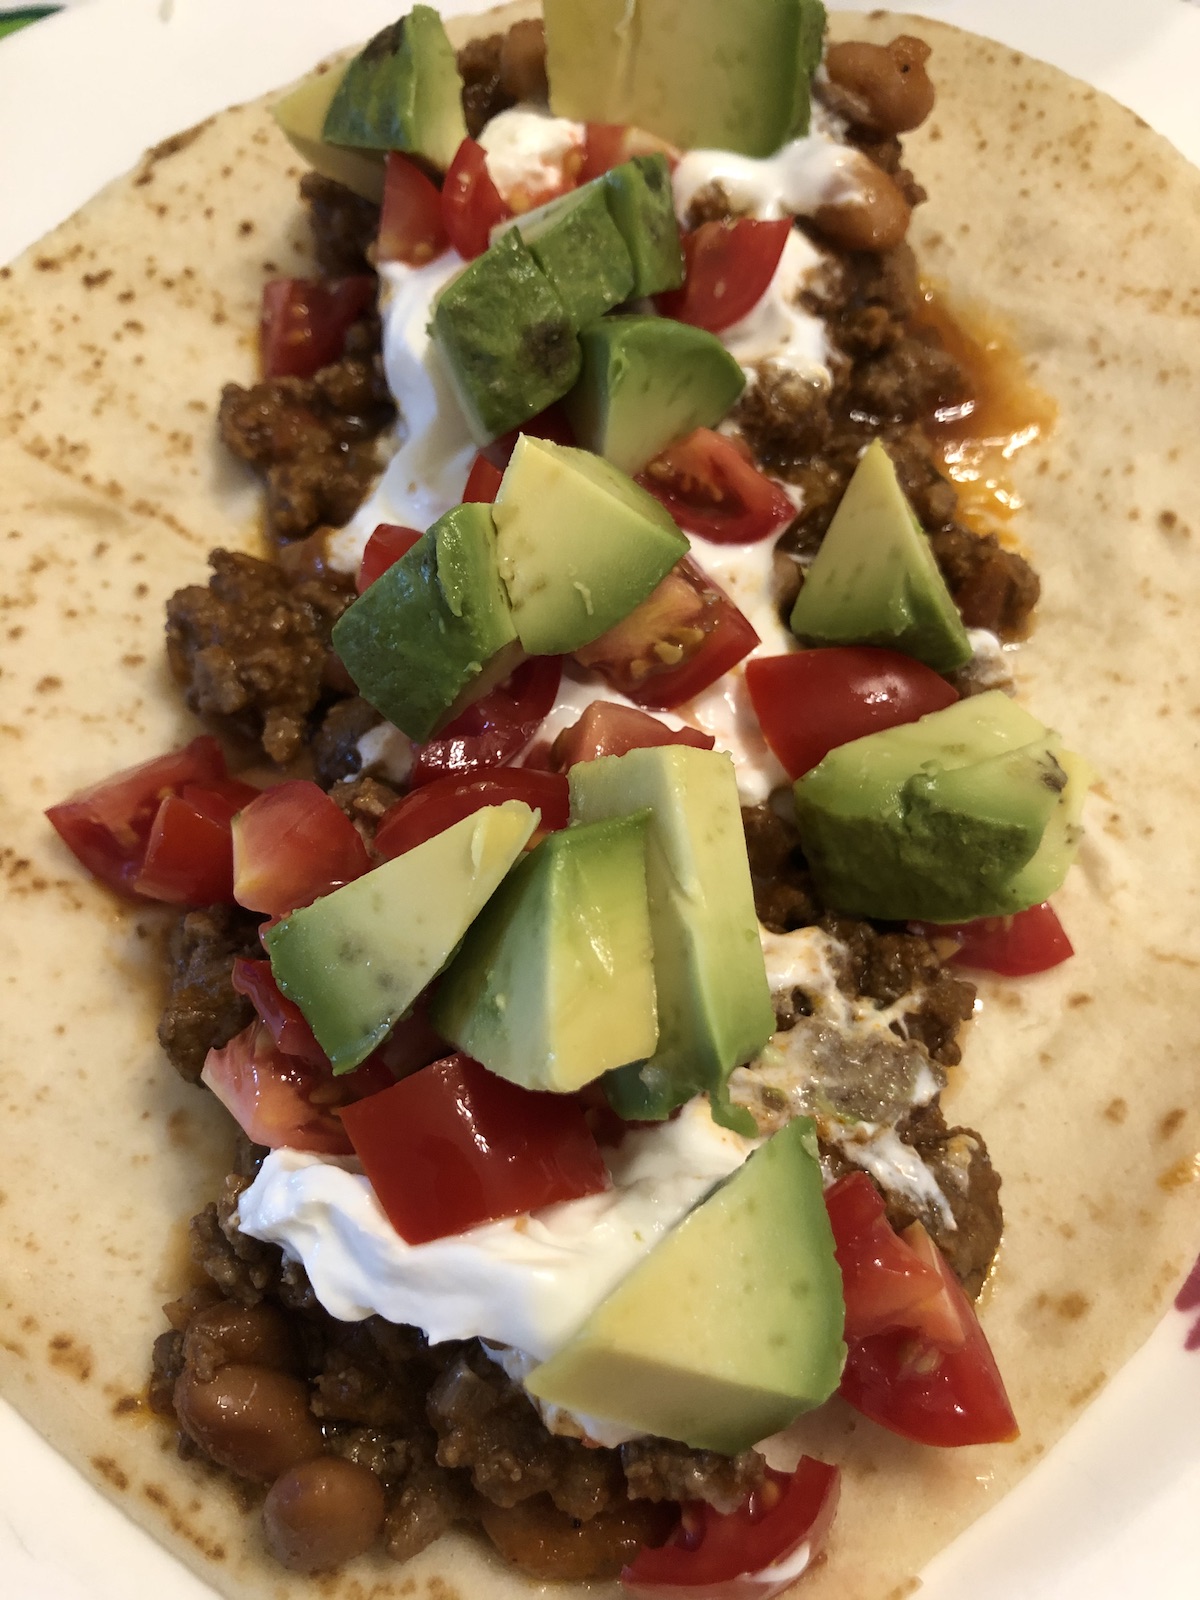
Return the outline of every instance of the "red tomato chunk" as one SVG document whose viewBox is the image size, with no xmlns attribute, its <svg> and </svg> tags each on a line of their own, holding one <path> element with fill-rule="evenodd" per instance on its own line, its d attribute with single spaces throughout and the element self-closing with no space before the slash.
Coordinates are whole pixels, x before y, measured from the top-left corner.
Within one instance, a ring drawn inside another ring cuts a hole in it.
<svg viewBox="0 0 1200 1600">
<path fill-rule="evenodd" d="M 863 645 L 802 650 L 782 656 L 756 658 L 746 664 L 746 684 L 765 739 L 792 779 L 797 779 L 817 765 L 831 749 L 869 734 L 914 721 L 931 712 L 945 708 L 960 698 L 951 685 L 931 668 L 898 652 Z"/>
<path fill-rule="evenodd" d="M 264 378 L 289 376 L 307 378 L 340 358 L 349 328 L 375 303 L 376 279 L 372 274 L 333 280 L 275 279 L 264 285 L 260 329 L 261 358 Z"/>
<path fill-rule="evenodd" d="M 387 156 L 385 184 L 376 252 L 377 262 L 401 261 L 413 266 L 424 265 L 442 253 L 447 247 L 448 237 L 443 218 L 441 193 L 430 179 L 410 157 L 392 150 Z"/>
<path fill-rule="evenodd" d="M 723 1515 L 704 1502 L 684 1505 L 679 1529 L 662 1547 L 644 1549 L 621 1573 L 622 1585 L 639 1600 L 770 1600 L 790 1588 L 822 1550 L 835 1516 L 840 1487 L 840 1469 L 805 1456 L 791 1475 L 769 1469 L 763 1484 L 742 1508 Z"/>
<path fill-rule="evenodd" d="M 282 994 L 275 981 L 270 961 L 239 957 L 234 960 L 231 977 L 232 986 L 236 992 L 250 999 L 280 1052 L 309 1065 L 331 1071 L 327 1055 L 316 1040 L 310 1026 L 297 1005 Z"/>
<path fill-rule="evenodd" d="M 402 1237 L 414 1244 L 460 1232 L 491 1220 L 518 1215 L 552 1203 L 603 1191 L 610 1179 L 580 1105 L 573 1097 L 530 1091 L 501 1079 L 463 1054 L 455 1054 L 342 1111 L 343 1123 L 385 1213 Z"/>
<path fill-rule="evenodd" d="M 473 776 L 513 762 L 533 737 L 553 705 L 561 679 L 562 657 L 534 657 L 520 664 L 507 681 L 473 703 L 432 740 L 415 748 L 410 783 L 414 788 L 443 776 Z"/>
<path fill-rule="evenodd" d="M 480 809 L 509 800 L 520 800 L 541 812 L 540 832 L 556 831 L 567 826 L 569 811 L 569 792 L 566 778 L 559 773 L 522 768 L 503 768 L 486 777 L 461 779 L 451 776 L 428 783 L 396 803 L 383 815 L 375 839 L 375 850 L 385 861 L 396 858 Z"/>
<path fill-rule="evenodd" d="M 357 593 L 361 594 L 414 546 L 422 536 L 419 531 L 400 525 L 382 523 L 377 526 L 365 546 L 356 582 Z"/>
<path fill-rule="evenodd" d="M 467 261 L 484 253 L 488 247 L 492 228 L 511 214 L 490 176 L 484 150 L 477 142 L 468 138 L 462 142 L 446 174 L 441 193 L 442 225 L 451 245 Z"/>
<path fill-rule="evenodd" d="M 371 865 L 365 846 L 353 823 L 317 784 L 309 780 L 289 780 L 263 792 L 234 822 L 234 892 L 239 905 L 280 918 L 362 875 Z"/>
<path fill-rule="evenodd" d="M 654 495 L 684 531 L 719 544 L 751 544 L 776 533 L 795 517 L 795 507 L 779 485 L 757 470 L 739 443 L 709 429 L 700 428 L 670 446 L 637 476 L 637 482 Z"/>
<path fill-rule="evenodd" d="M 666 141 L 633 125 L 602 123 L 587 123 L 586 131 L 584 161 L 580 176 L 580 183 L 602 176 L 606 172 L 638 155 L 664 154 L 672 171 L 680 159 L 680 150 Z"/>
<path fill-rule="evenodd" d="M 790 218 L 768 221 L 744 218 L 733 221 L 709 221 L 684 236 L 685 280 L 682 288 L 658 296 L 658 308 L 665 315 L 718 334 L 737 323 L 752 310 L 766 291 L 777 268 L 793 224 Z"/>
<path fill-rule="evenodd" d="M 274 1042 L 269 1028 L 257 1020 L 220 1048 L 209 1050 L 201 1077 L 253 1142 L 273 1148 L 285 1147 L 335 1155 L 353 1154 L 351 1143 L 332 1107 L 319 1102 L 320 1091 L 331 1080 L 329 1073 L 282 1052 Z"/>
<path fill-rule="evenodd" d="M 974 970 L 985 970 L 1008 976 L 1025 976 L 1047 971 L 1074 956 L 1073 947 L 1056 913 L 1048 902 L 1005 917 L 984 918 L 961 924 L 912 924 L 913 929 L 932 938 L 947 938 L 956 941 L 958 949 L 950 958 L 953 963 Z"/>
<path fill-rule="evenodd" d="M 711 750 L 715 743 L 714 737 L 689 726 L 675 731 L 644 711 L 614 702 L 597 700 L 587 707 L 577 722 L 566 728 L 559 734 L 550 751 L 550 763 L 562 773 L 579 763 L 604 757 L 623 755 L 634 749 L 674 745 L 682 745 Z"/>
</svg>

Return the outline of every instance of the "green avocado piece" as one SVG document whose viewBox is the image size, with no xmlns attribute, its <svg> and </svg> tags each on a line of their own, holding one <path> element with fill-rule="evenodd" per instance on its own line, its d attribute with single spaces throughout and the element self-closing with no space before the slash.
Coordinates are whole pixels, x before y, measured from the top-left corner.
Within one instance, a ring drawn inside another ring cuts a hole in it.
<svg viewBox="0 0 1200 1600">
<path fill-rule="evenodd" d="M 712 427 L 725 416 L 745 387 L 745 373 L 714 334 L 672 319 L 658 316 L 624 315 L 607 317 L 581 333 L 582 368 L 579 380 L 563 402 L 579 445 L 603 456 L 627 474 L 635 474 L 671 443 L 699 427 Z"/>
<path fill-rule="evenodd" d="M 349 1071 L 366 1059 L 442 967 L 513 864 L 536 827 L 537 814 L 522 802 L 510 801 L 480 810 L 398 857 L 290 915 L 265 933 L 264 940 L 280 992 L 298 1005 L 337 1073 Z"/>
<path fill-rule="evenodd" d="M 698 1092 L 709 1092 L 717 1119 L 750 1132 L 748 1119 L 726 1103 L 725 1087 L 731 1070 L 758 1054 L 776 1028 L 763 959 L 733 765 L 728 754 L 679 746 L 637 750 L 576 765 L 569 773 L 572 820 L 587 822 L 649 810 L 647 873 L 659 1022 L 658 1048 L 642 1065 L 619 1069 L 604 1081 L 608 1098 L 620 1115 L 634 1120 L 658 1120 Z"/>
<path fill-rule="evenodd" d="M 635 277 L 630 254 L 611 214 L 605 182 L 600 178 L 521 216 L 515 225 L 537 263 L 556 290 L 576 331 L 582 328 L 631 296 Z"/>
<path fill-rule="evenodd" d="M 973 652 L 963 622 L 937 565 L 929 543 L 899 485 L 893 463 L 879 439 L 865 451 L 845 491 L 793 607 L 790 624 L 798 639 L 808 644 L 867 644 L 891 647 L 912 656 L 941 673 L 951 671 L 969 661 Z"/>
<path fill-rule="evenodd" d="M 508 229 L 441 292 L 430 329 L 444 355 L 451 380 L 474 437 L 482 445 L 537 415 L 571 388 L 578 377 L 581 357 L 572 322 L 563 302 L 516 229 Z"/>
<path fill-rule="evenodd" d="M 685 269 L 681 239 L 675 214 L 670 170 L 663 154 L 640 155 L 611 169 L 604 177 L 611 213 L 629 251 L 634 268 L 633 297 L 649 296 L 681 286 Z"/>
<path fill-rule="evenodd" d="M 1092 774 L 1084 761 L 1061 748 L 1061 739 L 999 690 L 967 699 L 906 725 L 867 736 L 834 749 L 795 785 L 796 815 L 804 853 L 822 900 L 836 910 L 890 920 L 956 922 L 1012 913 L 1042 901 L 1061 884 L 1079 841 L 1079 811 Z"/>
<path fill-rule="evenodd" d="M 515 869 L 474 924 L 439 985 L 430 1016 L 437 1031 L 498 1075 L 531 1089 L 572 1092 L 612 1068 L 649 1056 L 656 1045 L 657 1027 L 645 865 L 645 816 L 631 816 L 550 833 Z"/>
<path fill-rule="evenodd" d="M 349 63 L 327 110 L 321 136 L 326 143 L 359 148 L 408 152 L 423 157 L 441 170 L 447 169 L 467 133 L 461 101 L 463 86 L 455 55 L 438 12 L 426 5 L 417 5 L 407 14 L 375 35 Z"/>
<path fill-rule="evenodd" d="M 592 122 L 631 123 L 684 148 L 717 148 L 757 157 L 771 155 L 786 139 L 808 131 L 810 81 L 820 58 L 826 12 L 821 0 L 632 0 L 544 0 L 551 107 L 557 115 Z"/>
<path fill-rule="evenodd" d="M 799 1117 L 785 1126 L 656 1245 L 590 1316 L 580 1331 L 526 1379 L 527 1390 L 542 1402 L 706 1449 L 734 1454 L 789 1425 L 798 1415 L 823 1403 L 837 1387 L 844 1360 L 842 1287 L 824 1201 L 814 1125 Z"/>
<path fill-rule="evenodd" d="M 688 541 L 657 501 L 625 475 L 592 453 L 522 434 L 503 478 L 493 507 L 501 577 L 507 589 L 514 624 L 523 648 L 531 655 L 569 653 L 599 637 L 635 608 L 689 549 Z"/>
<path fill-rule="evenodd" d="M 452 508 L 346 610 L 333 628 L 332 644 L 365 699 L 413 740 L 424 741 L 476 699 L 509 676 L 522 657 L 503 584 L 499 577 L 495 533 L 489 506 L 471 503 Z"/>
<path fill-rule="evenodd" d="M 314 170 L 344 185 L 362 197 L 377 203 L 382 200 L 385 175 L 385 156 L 383 152 L 354 150 L 327 143 L 323 136 L 326 113 L 350 63 L 346 62 L 314 73 L 302 80 L 271 107 L 272 114 L 281 130 L 298 153 Z"/>
</svg>

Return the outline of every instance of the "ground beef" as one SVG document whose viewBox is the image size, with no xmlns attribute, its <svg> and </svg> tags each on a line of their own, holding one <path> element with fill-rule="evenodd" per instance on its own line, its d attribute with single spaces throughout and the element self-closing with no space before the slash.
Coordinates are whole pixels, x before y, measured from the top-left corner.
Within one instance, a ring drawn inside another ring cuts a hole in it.
<svg viewBox="0 0 1200 1600">
<path fill-rule="evenodd" d="M 999 1245 L 1004 1222 L 999 1196 L 1000 1183 L 980 1134 L 963 1127 L 947 1128 L 940 1107 L 935 1103 L 915 1110 L 900 1131 L 905 1141 L 913 1146 L 932 1172 L 954 1215 L 956 1228 L 946 1228 L 935 1213 L 919 1215 L 968 1294 L 974 1299 L 979 1295 Z M 918 1215 L 893 1196 L 888 1201 L 888 1216 L 895 1228 L 905 1227 Z"/>
<path fill-rule="evenodd" d="M 312 748 L 315 780 L 328 790 L 345 780 L 357 777 L 362 765 L 357 742 L 369 731 L 383 720 L 378 712 L 359 696 L 352 696 L 335 703 L 328 711 L 313 735 Z"/>
<path fill-rule="evenodd" d="M 260 917 L 235 906 L 219 905 L 183 913 L 173 928 L 168 943 L 168 995 L 158 1027 L 158 1040 L 175 1068 L 186 1081 L 197 1082 L 210 1048 L 222 1046 L 252 1020 L 255 1013 L 250 1002 L 233 991 L 230 974 L 237 956 L 262 957 L 258 933 Z"/>
<path fill-rule="evenodd" d="M 335 278 L 372 272 L 373 268 L 367 252 L 374 243 L 379 229 L 380 208 L 377 204 L 358 195 L 337 181 L 311 170 L 300 179 L 300 195 L 307 205 L 316 261 L 322 275 Z"/>
<path fill-rule="evenodd" d="M 763 1481 L 767 1462 L 757 1451 L 748 1450 L 731 1457 L 712 1451 L 692 1449 L 675 1441 L 657 1438 L 630 1441 L 619 1448 L 630 1497 L 659 1501 L 706 1501 L 724 1513 L 742 1505 Z"/>
<path fill-rule="evenodd" d="M 471 1518 L 475 1501 L 466 1475 L 451 1472 L 437 1466 L 422 1462 L 412 1467 L 389 1505 L 385 1527 L 385 1543 L 388 1556 L 399 1562 L 408 1561 L 445 1533 L 457 1522 Z"/>
<path fill-rule="evenodd" d="M 240 1233 L 232 1223 L 238 1196 L 249 1185 L 246 1179 L 233 1175 L 226 1178 L 219 1197 L 190 1220 L 189 1237 L 192 1260 L 221 1293 L 223 1297 L 240 1305 L 257 1305 L 278 1281 L 281 1267 L 281 1254 L 279 1250 Z"/>
<path fill-rule="evenodd" d="M 1003 548 L 994 535 L 978 537 L 955 525 L 932 535 L 932 548 L 965 622 L 970 627 L 987 629 L 1004 639 L 1020 638 L 1028 632 L 1030 614 L 1040 595 L 1040 581 L 1034 569 L 1016 552 Z"/>
<path fill-rule="evenodd" d="M 167 605 L 167 654 L 174 675 L 183 686 L 188 706 L 199 714 L 229 718 L 240 732 L 260 737 L 265 753 L 280 765 L 295 757 L 305 740 L 310 716 L 319 703 L 326 680 L 332 624 L 354 597 L 353 585 L 346 579 L 306 579 L 293 584 L 278 565 L 218 549 L 209 556 L 214 575 L 206 588 L 195 584 L 175 593 Z"/>
<path fill-rule="evenodd" d="M 174 1412 L 172 1397 L 175 1383 L 183 1368 L 183 1337 L 181 1332 L 174 1329 L 167 1329 L 156 1338 L 153 1344 L 151 1373 L 147 1394 L 147 1400 L 151 1410 L 161 1416 L 172 1416 Z"/>
<path fill-rule="evenodd" d="M 360 777 L 335 785 L 329 792 L 336 803 L 355 824 L 368 847 L 372 845 L 379 822 L 400 797 L 397 791 L 385 783 L 370 777 Z"/>
<path fill-rule="evenodd" d="M 795 826 L 777 814 L 770 805 L 742 808 L 742 822 L 746 840 L 756 912 L 759 921 L 773 933 L 784 933 L 816 923 L 822 914 L 823 908 L 813 887 Z"/>
<path fill-rule="evenodd" d="M 462 101 L 468 134 L 476 139 L 490 118 L 515 104 L 515 99 L 502 88 L 500 71 L 503 34 L 494 34 L 469 41 L 457 54 L 457 66 L 463 81 Z"/>
</svg>

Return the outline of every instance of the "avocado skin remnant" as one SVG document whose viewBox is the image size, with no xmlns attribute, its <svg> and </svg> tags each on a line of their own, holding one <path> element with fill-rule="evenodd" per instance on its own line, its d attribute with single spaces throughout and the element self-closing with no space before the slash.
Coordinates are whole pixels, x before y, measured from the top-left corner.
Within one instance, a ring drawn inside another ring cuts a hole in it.
<svg viewBox="0 0 1200 1600">
<path fill-rule="evenodd" d="M 633 610 L 689 549 L 688 541 L 656 499 L 611 465 L 592 453 L 524 435 L 520 436 L 493 505 L 501 577 L 507 589 L 514 623 L 523 648 L 531 655 L 569 653 L 599 637 Z"/>
<path fill-rule="evenodd" d="M 310 74 L 272 105 L 271 112 L 281 130 L 306 163 L 319 173 L 341 183 L 364 198 L 377 203 L 382 200 L 385 176 L 385 155 L 383 151 L 350 149 L 325 142 L 323 132 L 326 114 L 350 63 L 344 63 L 325 72 Z"/>
<path fill-rule="evenodd" d="M 745 387 L 745 372 L 712 333 L 669 318 L 655 316 L 619 315 L 606 317 L 581 334 L 582 365 L 581 378 L 563 402 L 579 445 L 603 456 L 627 474 L 635 474 L 673 442 L 700 427 L 712 427 L 726 415 Z"/>
<path fill-rule="evenodd" d="M 345 146 L 406 152 L 422 156 L 442 170 L 448 168 L 466 133 L 461 97 L 463 86 L 455 55 L 438 12 L 429 6 L 420 5 L 373 37 L 349 64 L 328 108 L 322 131 L 324 142 Z"/>
<path fill-rule="evenodd" d="M 557 115 L 583 121 L 634 124 L 684 149 L 715 148 L 758 157 L 771 155 L 785 140 L 809 131 L 811 78 L 820 58 L 826 14 L 821 0 L 593 0 L 544 0 L 551 107 Z"/>
<path fill-rule="evenodd" d="M 538 814 L 520 801 L 483 808 L 402 855 L 295 912 L 269 930 L 263 937 L 281 993 L 298 1005 L 337 1073 L 350 1071 L 366 1059 L 444 965 L 534 832 Z"/>
<path fill-rule="evenodd" d="M 337 620 L 331 642 L 364 698 L 413 740 L 424 741 L 471 703 L 509 676 L 522 658 L 504 587 L 499 579 L 495 533 L 489 506 L 468 502 L 446 512 L 403 557 L 378 578 Z"/>
<path fill-rule="evenodd" d="M 645 866 L 645 815 L 638 815 L 552 832 L 517 865 L 475 923 L 439 985 L 430 1015 L 436 1030 L 496 1074 L 530 1089 L 573 1092 L 611 1068 L 651 1055 L 658 1037 Z"/>
<path fill-rule="evenodd" d="M 1079 842 L 1081 808 L 1092 774 L 1085 761 L 1062 748 L 1061 739 L 999 690 L 967 699 L 910 724 L 866 736 L 834 749 L 795 785 L 796 815 L 804 853 L 822 899 L 836 910 L 884 919 L 953 923 L 1013 913 L 1043 901 L 1062 884 Z"/>
<path fill-rule="evenodd" d="M 803 1412 L 819 1406 L 836 1389 L 844 1360 L 842 1287 L 823 1197 L 814 1126 L 808 1117 L 791 1121 L 665 1236 L 601 1304 L 575 1336 L 525 1380 L 529 1392 L 543 1402 L 706 1449 L 735 1454 L 785 1427 Z"/>
<path fill-rule="evenodd" d="M 763 960 L 732 760 L 726 753 L 676 746 L 637 750 L 576 765 L 569 773 L 572 821 L 589 822 L 649 809 L 646 860 L 659 1021 L 659 1047 L 642 1065 L 618 1069 L 604 1080 L 613 1109 L 629 1120 L 659 1120 L 698 1092 L 709 1092 L 715 1119 L 746 1133 L 754 1131 L 748 1115 L 727 1104 L 726 1085 L 731 1070 L 760 1053 L 776 1026 Z"/>
<path fill-rule="evenodd" d="M 476 441 L 482 445 L 535 416 L 567 392 L 578 378 L 581 356 L 572 321 L 560 297 L 539 266 L 516 228 L 507 230 L 456 279 L 447 285 L 436 305 L 430 330 L 443 351 L 459 402 Z"/>
</svg>

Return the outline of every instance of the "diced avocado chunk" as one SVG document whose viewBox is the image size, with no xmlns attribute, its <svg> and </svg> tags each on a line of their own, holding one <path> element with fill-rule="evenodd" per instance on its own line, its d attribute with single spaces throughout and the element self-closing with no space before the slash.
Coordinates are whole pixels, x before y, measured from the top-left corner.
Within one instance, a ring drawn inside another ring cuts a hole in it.
<svg viewBox="0 0 1200 1600">
<path fill-rule="evenodd" d="M 788 138 L 808 131 L 810 81 L 819 59 L 826 15 L 819 0 L 628 0 L 544 0 L 551 105 L 556 114 L 584 121 L 635 124 L 683 148 L 717 148 L 759 157 L 771 154 Z"/>
<path fill-rule="evenodd" d="M 423 742 L 463 708 L 509 676 L 523 658 L 504 587 L 499 576 L 495 531 L 489 506 L 471 503 L 453 507 L 351 605 L 334 626 L 331 642 L 364 698 L 412 739 Z"/>
<path fill-rule="evenodd" d="M 634 274 L 630 253 L 611 215 L 605 182 L 601 178 L 520 217 L 515 225 L 539 266 L 559 295 L 575 330 L 582 329 L 633 294 Z"/>
<path fill-rule="evenodd" d="M 518 637 L 528 654 L 567 654 L 600 636 L 642 602 L 690 547 L 686 538 L 656 500 L 613 466 L 591 453 L 522 434 L 502 480 L 493 509 L 501 576 L 506 586 Z"/>
<path fill-rule="evenodd" d="M 792 630 L 803 643 L 881 645 L 901 650 L 940 672 L 949 672 L 970 660 L 972 649 L 963 622 L 940 572 L 929 543 L 899 485 L 894 466 L 881 441 L 874 440 L 860 460 L 807 574 L 790 616 Z"/>
<path fill-rule="evenodd" d="M 1091 776 L 1085 762 L 1062 749 L 1060 738 L 999 690 L 967 699 L 909 724 L 867 736 L 834 749 L 795 785 L 796 816 L 804 852 L 822 900 L 837 910 L 884 919 L 958 922 L 1015 912 L 1042 901 L 1061 884 L 1078 845 L 1080 806 Z"/>
<path fill-rule="evenodd" d="M 298 153 L 314 170 L 344 185 L 363 197 L 377 203 L 382 199 L 385 173 L 385 159 L 382 152 L 354 150 L 327 143 L 323 137 L 324 122 L 331 102 L 345 74 L 348 63 L 342 63 L 322 72 L 314 72 L 302 80 L 270 108 L 281 130 Z"/>
<path fill-rule="evenodd" d="M 694 1094 L 708 1091 L 717 1119 L 744 1129 L 745 1118 L 727 1105 L 726 1084 L 732 1070 L 759 1053 L 776 1027 L 761 947 L 732 760 L 726 753 L 675 746 L 640 750 L 575 765 L 569 775 L 573 820 L 587 822 L 650 810 L 646 856 L 659 1026 L 658 1049 L 639 1067 L 622 1068 L 604 1080 L 608 1097 L 619 1114 L 631 1119 L 661 1119 Z"/>
<path fill-rule="evenodd" d="M 699 427 L 711 427 L 726 415 L 744 388 L 745 372 L 712 333 L 669 318 L 637 315 L 606 317 L 580 335 L 583 361 L 580 379 L 563 402 L 579 445 L 603 456 L 627 474 L 635 474 L 671 443 Z"/>
<path fill-rule="evenodd" d="M 531 1089 L 571 1092 L 616 1066 L 646 1058 L 656 1046 L 657 1026 L 645 865 L 645 817 L 632 816 L 551 833 L 515 869 L 480 916 L 441 981 L 430 1016 L 438 1031 L 495 1073 Z"/>
<path fill-rule="evenodd" d="M 611 213 L 629 251 L 634 269 L 633 296 L 648 296 L 679 287 L 684 279 L 684 257 L 674 205 L 670 170 L 663 154 L 640 155 L 611 169 L 604 177 Z"/>
<path fill-rule="evenodd" d="M 538 414 L 570 389 L 579 375 L 580 351 L 569 314 L 516 228 L 509 229 L 444 289 L 436 305 L 431 330 L 443 353 L 460 404 L 477 443 L 484 444 Z"/>
<path fill-rule="evenodd" d="M 574 1337 L 527 1378 L 525 1387 L 539 1401 L 703 1448 L 734 1454 L 773 1434 L 828 1398 L 838 1384 L 844 1359 L 842 1286 L 823 1198 L 815 1132 L 810 1118 L 791 1121 L 655 1246 L 603 1302 Z"/>
<path fill-rule="evenodd" d="M 522 802 L 509 801 L 479 810 L 402 855 L 285 918 L 263 935 L 275 978 L 284 995 L 298 1005 L 337 1072 L 351 1071 L 371 1053 L 443 966 L 520 853 L 536 827 L 537 814 Z"/>
<path fill-rule="evenodd" d="M 359 148 L 408 152 L 423 157 L 445 171 L 467 133 L 462 106 L 462 83 L 454 53 L 437 10 L 418 4 L 411 11 L 373 37 L 348 66 L 327 111 L 321 136 L 328 143 Z"/>
</svg>

